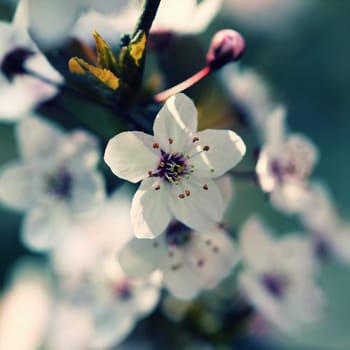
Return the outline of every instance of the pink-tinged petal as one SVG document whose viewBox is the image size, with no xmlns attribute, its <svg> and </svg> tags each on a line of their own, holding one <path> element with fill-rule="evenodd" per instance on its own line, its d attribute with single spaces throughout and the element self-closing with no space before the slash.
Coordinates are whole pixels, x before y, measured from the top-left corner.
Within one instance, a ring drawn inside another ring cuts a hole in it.
<svg viewBox="0 0 350 350">
<path fill-rule="evenodd" d="M 240 244 L 242 253 L 242 257 L 246 264 L 257 271 L 264 271 L 269 264 L 269 261 L 274 245 L 272 238 L 270 238 L 269 232 L 261 220 L 257 216 L 253 216 L 247 220 L 241 229 L 240 236 Z"/>
<path fill-rule="evenodd" d="M 213 229 L 203 232 L 199 232 L 193 233 L 188 246 L 186 249 L 186 258 L 194 275 L 198 276 L 202 286 L 205 289 L 213 288 L 224 278 L 229 275 L 234 265 L 236 265 L 239 259 L 239 255 L 237 249 L 227 233 L 218 227 L 213 227 Z"/>
<path fill-rule="evenodd" d="M 204 179 L 203 183 L 191 181 L 186 182 L 186 179 L 180 186 L 173 185 L 170 190 L 169 195 L 169 206 L 170 210 L 175 217 L 189 227 L 198 231 L 205 230 L 221 220 L 223 216 L 225 208 L 223 198 L 215 182 L 209 179 Z"/>
<path fill-rule="evenodd" d="M 167 205 L 168 199 L 168 189 L 166 188 L 167 184 L 160 184 L 159 189 L 156 190 L 158 181 L 152 178 L 144 180 L 135 194 L 132 202 L 131 215 L 131 219 L 133 224 L 136 238 L 153 238 L 157 236 L 165 230 L 171 219 L 171 215 Z"/>
<path fill-rule="evenodd" d="M 119 177 L 135 183 L 147 177 L 149 171 L 155 170 L 158 166 L 159 156 L 153 149 L 153 137 L 142 132 L 136 132 L 123 132 L 113 137 L 108 143 L 105 152 L 104 159 L 115 175 Z"/>
<path fill-rule="evenodd" d="M 280 154 L 282 148 L 286 138 L 286 129 L 285 125 L 286 113 L 286 109 L 282 106 L 277 106 L 267 118 L 266 122 L 265 131 L 265 139 L 266 147 L 270 156 L 274 156 Z"/>
<path fill-rule="evenodd" d="M 18 210 L 24 210 L 35 206 L 38 202 L 44 191 L 44 184 L 40 173 L 34 168 L 22 163 L 11 163 L 13 164 L 8 164 L 3 167 L 0 172 L 0 202 L 9 207 Z"/>
<path fill-rule="evenodd" d="M 54 124 L 41 118 L 35 116 L 26 118 L 17 125 L 16 130 L 16 134 L 19 145 L 19 147 L 22 157 L 31 161 L 38 161 L 40 163 L 48 161 L 56 161 L 56 156 L 58 153 L 61 146 L 64 142 L 64 135 L 62 130 Z"/>
<path fill-rule="evenodd" d="M 164 250 L 165 246 L 162 244 L 161 246 L 162 239 L 132 239 L 121 251 L 118 256 L 120 264 L 127 276 L 133 278 L 145 278 L 149 276 L 153 271 L 159 267 L 159 263 L 160 255 Z"/>
<path fill-rule="evenodd" d="M 233 167 L 241 160 L 245 153 L 246 147 L 243 141 L 237 134 L 230 130 L 207 130 L 196 133 L 196 135 L 199 139 L 198 144 L 189 155 L 192 156 L 189 160 L 189 164 L 194 164 L 194 173 L 196 176 L 216 178 L 224 174 Z M 207 147 L 207 151 L 201 151 Z"/>
<path fill-rule="evenodd" d="M 197 111 L 193 102 L 184 94 L 180 93 L 169 98 L 166 103 L 159 112 L 154 122 L 153 130 L 155 139 L 160 145 L 163 150 L 167 152 L 180 152 L 184 151 L 192 141 L 191 134 L 197 130 Z"/>
</svg>

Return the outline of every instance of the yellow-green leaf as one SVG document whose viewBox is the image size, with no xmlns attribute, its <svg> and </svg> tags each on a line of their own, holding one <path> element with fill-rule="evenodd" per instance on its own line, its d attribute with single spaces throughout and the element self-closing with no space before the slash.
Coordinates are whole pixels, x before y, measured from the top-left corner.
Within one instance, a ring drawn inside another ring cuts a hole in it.
<svg viewBox="0 0 350 350">
<path fill-rule="evenodd" d="M 128 46 L 129 53 L 130 55 L 133 59 L 137 67 L 138 66 L 139 66 L 142 59 L 144 55 L 146 47 L 146 36 L 145 32 L 141 31 L 139 31 L 136 35 L 130 42 Z"/>
<path fill-rule="evenodd" d="M 89 73 L 99 80 L 102 83 L 112 90 L 117 90 L 119 86 L 119 78 L 112 72 L 108 69 L 104 68 L 96 67 L 77 57 L 73 57 L 68 61 L 69 68 L 72 73 L 80 74 L 84 74 Z"/>
<path fill-rule="evenodd" d="M 110 70 L 114 71 L 117 65 L 116 59 L 110 47 L 102 37 L 95 31 L 94 30 L 93 35 L 96 43 L 97 59 L 97 66 L 101 68 L 106 68 Z"/>
</svg>

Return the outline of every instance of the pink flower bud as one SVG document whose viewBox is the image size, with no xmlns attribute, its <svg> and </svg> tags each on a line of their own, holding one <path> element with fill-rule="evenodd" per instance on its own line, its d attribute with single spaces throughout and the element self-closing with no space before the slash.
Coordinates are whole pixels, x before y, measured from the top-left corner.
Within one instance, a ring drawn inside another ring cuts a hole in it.
<svg viewBox="0 0 350 350">
<path fill-rule="evenodd" d="M 208 64 L 211 69 L 217 69 L 232 61 L 235 61 L 239 59 L 243 53 L 245 48 L 245 42 L 241 34 L 236 31 L 228 29 L 224 29 L 219 31 L 213 36 L 206 58 Z"/>
</svg>

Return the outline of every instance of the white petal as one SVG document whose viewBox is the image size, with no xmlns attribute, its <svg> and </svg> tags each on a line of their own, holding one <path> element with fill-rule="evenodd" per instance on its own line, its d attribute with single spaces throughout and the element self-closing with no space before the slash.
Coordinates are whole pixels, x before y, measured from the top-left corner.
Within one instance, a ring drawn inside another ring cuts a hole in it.
<svg viewBox="0 0 350 350">
<path fill-rule="evenodd" d="M 40 199 L 44 189 L 42 176 L 38 170 L 25 164 L 19 163 L 13 163 L 4 166 L 1 170 L 0 175 L 0 201 L 4 204 L 14 209 L 24 210 L 35 206 Z"/>
<path fill-rule="evenodd" d="M 127 275 L 128 276 L 134 278 L 144 278 L 150 275 L 152 271 L 159 267 L 159 261 L 160 255 L 164 249 L 164 245 L 160 245 L 163 237 L 160 237 L 160 239 L 132 239 L 121 251 L 119 255 L 119 260 L 120 264 Z"/>
<path fill-rule="evenodd" d="M 122 132 L 111 139 L 108 143 L 105 152 L 104 159 L 115 175 L 132 182 L 137 182 L 147 177 L 149 171 L 155 170 L 158 166 L 159 156 L 153 149 L 153 137 L 142 132 Z"/>
<path fill-rule="evenodd" d="M 194 173 L 199 176 L 216 178 L 222 175 L 232 168 L 241 160 L 245 153 L 246 147 L 241 138 L 237 134 L 230 130 L 207 130 L 196 133 L 196 135 L 199 139 L 196 149 L 197 151 L 201 150 L 204 146 L 209 146 L 209 151 L 204 151 L 190 159 L 189 163 L 194 165 Z"/>
<path fill-rule="evenodd" d="M 159 190 L 155 190 L 155 185 L 158 180 L 150 179 L 145 179 L 141 184 L 134 196 L 132 203 L 131 213 L 131 217 L 136 237 L 141 238 L 154 238 L 164 231 L 170 221 L 171 215 L 167 205 L 168 199 L 168 189 L 166 188 L 167 184 L 161 184 Z"/>
<path fill-rule="evenodd" d="M 23 117 L 40 103 L 54 96 L 57 92 L 57 88 L 30 76 L 22 76 L 16 76 L 12 82 L 2 81 L 0 76 L 0 87 L 1 91 L 0 100 L 0 119 L 4 121 L 13 122 Z"/>
<path fill-rule="evenodd" d="M 166 255 L 163 258 L 162 268 L 164 272 L 164 284 L 171 294 L 178 298 L 183 299 L 193 299 L 197 295 L 201 288 L 200 282 L 197 277 L 184 263 L 185 260 L 182 249 L 172 251 L 174 252 L 174 256 L 170 257 Z"/>
<path fill-rule="evenodd" d="M 67 226 L 69 218 L 65 209 L 58 205 L 52 204 L 47 207 L 39 207 L 34 209 L 29 212 L 22 223 L 21 236 L 22 243 L 31 250 L 38 251 L 45 251 L 51 249 L 61 238 L 62 233 L 64 232 Z"/>
<path fill-rule="evenodd" d="M 261 220 L 258 217 L 254 216 L 247 220 L 241 229 L 240 234 L 240 243 L 242 252 L 242 256 L 246 264 L 247 264 L 257 271 L 263 271 L 267 267 L 270 255 L 274 245 L 273 241 L 270 237 L 269 232 Z"/>
<path fill-rule="evenodd" d="M 105 191 L 104 180 L 102 176 L 99 172 L 86 172 L 84 173 L 80 173 L 78 177 L 73 177 L 72 184 L 72 193 L 69 202 L 70 209 L 75 213 L 85 213 L 98 208 L 102 204 L 105 197 Z"/>
<path fill-rule="evenodd" d="M 233 194 L 234 190 L 232 180 L 230 176 L 226 175 L 219 178 L 215 179 L 215 183 L 216 183 L 224 201 L 224 207 L 227 208 L 232 199 Z"/>
<path fill-rule="evenodd" d="M 350 228 L 349 226 L 345 226 L 336 234 L 333 233 L 332 241 L 335 252 L 340 259 L 347 264 L 350 265 Z"/>
<path fill-rule="evenodd" d="M 97 138 L 93 135 L 82 130 L 75 130 L 67 136 L 64 144 L 62 148 L 62 153 L 69 163 L 69 166 L 74 169 L 75 172 L 80 170 L 84 171 L 87 169 L 94 169 L 97 165 L 100 158 L 100 152 Z"/>
<path fill-rule="evenodd" d="M 167 152 L 173 151 L 174 152 L 180 152 L 184 151 L 192 141 L 192 137 L 191 134 L 197 130 L 197 111 L 191 99 L 189 99 L 186 95 L 182 94 L 177 94 L 169 98 L 166 103 L 159 112 L 154 122 L 153 128 L 155 140 L 160 144 L 162 149 Z M 168 143 L 170 138 L 172 140 L 172 144 Z"/>
<path fill-rule="evenodd" d="M 192 237 L 186 249 L 186 257 L 190 263 L 193 274 L 197 276 L 201 283 L 202 287 L 206 289 L 215 287 L 220 281 L 230 273 L 232 268 L 238 261 L 239 255 L 233 241 L 231 240 L 226 232 L 216 227 L 206 232 L 196 232 L 192 234 Z"/>
<path fill-rule="evenodd" d="M 215 182 L 206 178 L 205 183 L 200 183 L 192 181 L 184 182 L 181 186 L 172 185 L 169 194 L 169 206 L 170 210 L 175 217 L 189 227 L 201 231 L 213 226 L 213 224 L 218 222 L 222 219 L 225 208 L 223 198 Z M 183 198 L 179 198 L 179 195 L 183 195 L 186 191 L 190 191 L 190 195 Z M 206 185 L 207 191 L 202 187 Z"/>
<path fill-rule="evenodd" d="M 34 116 L 32 117 L 27 117 L 16 126 L 16 134 L 21 154 L 23 158 L 40 162 L 47 161 L 52 162 L 54 159 L 64 141 L 64 135 L 61 129 L 52 123 L 43 119 Z"/>
<path fill-rule="evenodd" d="M 80 1 L 62 1 L 58 2 L 55 0 L 32 0 L 28 2 L 29 22 L 30 31 L 37 42 L 42 46 L 49 48 L 63 43 L 69 36 L 70 31 L 73 25 L 80 13 Z"/>
</svg>

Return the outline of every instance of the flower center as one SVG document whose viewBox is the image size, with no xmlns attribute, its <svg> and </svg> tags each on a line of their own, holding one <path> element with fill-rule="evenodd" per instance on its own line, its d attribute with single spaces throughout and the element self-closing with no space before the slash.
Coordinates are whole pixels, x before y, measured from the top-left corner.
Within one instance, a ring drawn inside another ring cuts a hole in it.
<svg viewBox="0 0 350 350">
<path fill-rule="evenodd" d="M 0 65 L 0 69 L 8 80 L 11 81 L 15 75 L 20 74 L 25 74 L 26 72 L 24 65 L 25 61 L 31 56 L 35 53 L 25 48 L 21 48 L 19 47 L 6 54 L 3 59 Z"/>
<path fill-rule="evenodd" d="M 186 163 L 187 160 L 185 156 L 182 154 L 174 152 L 170 153 L 167 153 L 161 150 L 161 156 L 157 170 L 152 175 L 157 176 L 171 183 L 178 181 L 182 177 L 190 173 L 189 168 Z"/>
<path fill-rule="evenodd" d="M 124 279 L 118 283 L 114 286 L 114 295 L 121 300 L 124 301 L 130 300 L 133 296 L 132 285 L 128 279 Z"/>
<path fill-rule="evenodd" d="M 69 198 L 71 196 L 73 184 L 73 179 L 70 173 L 64 168 L 59 168 L 57 172 L 55 174 L 51 175 L 48 176 L 48 192 L 61 199 Z"/>
<path fill-rule="evenodd" d="M 284 295 L 288 286 L 288 281 L 286 277 L 284 275 L 276 273 L 265 273 L 261 278 L 262 283 L 265 289 L 273 296 L 277 298 L 282 298 Z"/>
<path fill-rule="evenodd" d="M 166 241 L 168 245 L 180 247 L 186 245 L 190 239 L 191 237 L 191 231 L 188 227 L 183 224 L 179 222 L 174 222 L 169 225 L 166 231 L 165 236 Z"/>
</svg>

